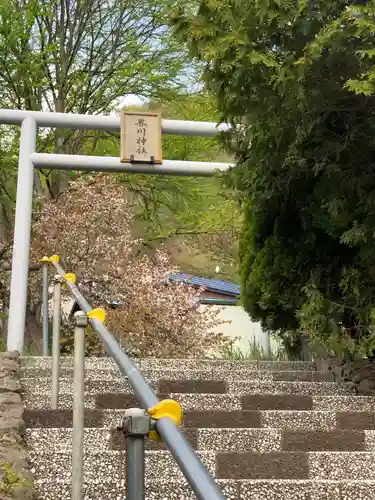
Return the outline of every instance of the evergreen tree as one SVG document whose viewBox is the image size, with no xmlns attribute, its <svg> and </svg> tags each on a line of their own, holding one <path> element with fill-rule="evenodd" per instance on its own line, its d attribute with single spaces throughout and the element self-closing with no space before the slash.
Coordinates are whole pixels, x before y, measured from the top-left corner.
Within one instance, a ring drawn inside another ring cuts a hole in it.
<svg viewBox="0 0 375 500">
<path fill-rule="evenodd" d="M 202 0 L 194 15 L 179 10 L 172 18 L 177 34 L 188 43 L 191 53 L 204 65 L 207 87 L 216 94 L 223 119 L 233 124 L 233 130 L 225 139 L 236 155 L 237 165 L 230 177 L 238 190 L 245 215 L 241 246 L 241 270 L 244 305 L 253 318 L 262 321 L 263 325 L 286 336 L 291 332 L 306 331 L 333 352 L 334 340 L 345 354 L 367 355 L 375 346 L 373 335 L 373 311 L 375 304 L 375 110 L 375 48 L 375 1 L 353 2 L 341 0 L 296 1 L 260 0 Z"/>
</svg>

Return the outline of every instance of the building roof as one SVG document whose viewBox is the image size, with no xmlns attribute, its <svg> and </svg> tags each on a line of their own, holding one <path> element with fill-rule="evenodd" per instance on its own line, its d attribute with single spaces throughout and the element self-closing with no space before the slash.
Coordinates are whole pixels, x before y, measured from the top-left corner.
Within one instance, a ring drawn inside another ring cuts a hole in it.
<svg viewBox="0 0 375 500">
<path fill-rule="evenodd" d="M 240 297 L 240 286 L 234 283 L 225 281 L 193 276 L 185 273 L 176 273 L 171 275 L 170 275 L 168 279 L 175 282 L 183 282 L 198 287 L 203 287 L 208 291 L 216 293 L 233 297 Z"/>
<path fill-rule="evenodd" d="M 240 285 L 231 282 L 200 277 L 194 276 L 184 273 L 176 273 L 169 275 L 168 280 L 174 282 L 183 282 L 196 287 L 201 287 L 208 291 L 237 299 L 240 297 Z M 209 304 L 215 304 L 230 305 L 236 305 L 239 300 L 201 298 L 199 302 Z M 107 306 L 115 310 L 123 304 L 115 300 L 111 301 L 107 300 Z M 80 310 L 80 306 L 74 301 L 70 314 L 73 315 L 76 311 Z"/>
</svg>

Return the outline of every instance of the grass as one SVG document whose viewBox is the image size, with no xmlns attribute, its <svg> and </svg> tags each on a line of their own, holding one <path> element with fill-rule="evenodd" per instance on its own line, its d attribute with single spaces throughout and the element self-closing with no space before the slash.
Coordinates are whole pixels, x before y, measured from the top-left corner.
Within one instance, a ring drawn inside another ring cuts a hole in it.
<svg viewBox="0 0 375 500">
<path fill-rule="evenodd" d="M 15 490 L 21 488 L 32 488 L 32 483 L 29 481 L 21 477 L 18 473 L 13 470 L 12 465 L 8 462 L 0 464 L 0 468 L 2 469 L 2 476 L 0 479 L 0 490 L 1 498 L 11 498 L 16 497 Z"/>
<path fill-rule="evenodd" d="M 249 342 L 248 349 L 244 351 L 237 347 L 235 347 L 235 340 L 234 340 L 224 347 L 221 353 L 223 359 L 232 360 L 244 360 L 267 361 L 287 361 L 288 359 L 287 355 L 284 349 L 280 346 L 276 352 L 272 352 L 269 354 L 265 353 L 263 347 L 256 342 L 254 337 L 254 340 Z"/>
</svg>

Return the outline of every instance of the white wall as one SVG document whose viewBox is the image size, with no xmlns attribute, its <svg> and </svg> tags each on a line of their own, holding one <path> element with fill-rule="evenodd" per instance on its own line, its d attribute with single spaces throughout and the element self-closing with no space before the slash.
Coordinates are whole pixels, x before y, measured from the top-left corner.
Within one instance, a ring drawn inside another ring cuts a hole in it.
<svg viewBox="0 0 375 500">
<path fill-rule="evenodd" d="M 200 311 L 207 307 L 214 307 L 219 309 L 218 319 L 227 323 L 219 325 L 213 329 L 213 331 L 222 333 L 232 339 L 236 339 L 233 346 L 245 353 L 249 350 L 249 343 L 256 343 L 263 348 L 264 354 L 269 353 L 269 351 L 276 352 L 278 345 L 277 341 L 268 334 L 268 332 L 262 330 L 260 323 L 252 321 L 250 317 L 241 306 L 228 306 L 200 305 Z"/>
</svg>

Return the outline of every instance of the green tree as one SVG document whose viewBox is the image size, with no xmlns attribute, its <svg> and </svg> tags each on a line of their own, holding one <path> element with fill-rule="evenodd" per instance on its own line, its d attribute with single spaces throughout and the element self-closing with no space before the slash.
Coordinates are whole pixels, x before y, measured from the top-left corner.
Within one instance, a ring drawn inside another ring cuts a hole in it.
<svg viewBox="0 0 375 500">
<path fill-rule="evenodd" d="M 0 108 L 27 109 L 39 111 L 87 113 L 110 113 L 119 108 L 122 99 L 131 93 L 147 98 L 164 97 L 178 90 L 182 85 L 179 75 L 185 63 L 181 46 L 172 40 L 165 25 L 165 15 L 173 5 L 174 0 L 130 0 L 125 2 L 110 0 L 0 0 Z M 0 138 L 0 266 L 9 264 L 12 237 L 19 135 L 19 129 L 1 126 Z M 87 145 L 90 136 L 83 131 L 42 129 L 36 149 L 48 152 L 80 153 L 84 140 L 88 149 L 92 149 L 95 144 Z M 35 174 L 35 187 L 41 203 L 60 194 L 67 186 L 69 178 L 65 172 L 51 172 L 46 170 Z M 0 273 L 0 312 L 6 311 L 9 289 L 9 273 Z M 34 320 L 38 314 L 38 307 L 27 311 Z"/>
<path fill-rule="evenodd" d="M 237 166 L 230 178 L 238 190 L 245 216 L 240 253 L 244 305 L 253 318 L 262 321 L 263 325 L 286 336 L 303 330 L 326 344 L 332 337 L 354 341 L 355 346 L 341 348 L 351 356 L 359 344 L 366 345 L 365 351 L 368 355 L 375 346 L 372 337 L 375 300 L 375 255 L 373 250 L 375 233 L 375 192 L 374 161 L 375 131 L 374 96 L 375 68 L 374 64 L 375 2 L 351 2 L 342 0 L 285 2 L 274 0 L 202 0 L 194 16 L 178 10 L 173 17 L 176 32 L 188 45 L 192 54 L 204 65 L 206 84 L 216 94 L 222 117 L 234 126 L 225 141 L 236 155 Z"/>
<path fill-rule="evenodd" d="M 177 75 L 183 65 L 182 51 L 171 39 L 165 27 L 165 13 L 173 4 L 172 0 L 132 0 L 125 2 L 110 0 L 88 0 L 81 2 L 74 0 L 0 0 L 0 99 L 2 106 L 11 108 L 83 113 L 107 113 L 117 108 L 121 99 L 130 94 L 151 97 L 167 95 L 170 90 L 179 87 Z M 40 145 L 43 150 L 59 152 L 76 153 L 80 150 L 83 132 L 64 131 L 50 132 L 44 135 Z M 67 176 L 61 173 L 53 174 L 45 172 L 38 184 L 40 190 L 45 185 L 53 198 L 67 186 Z"/>
</svg>

